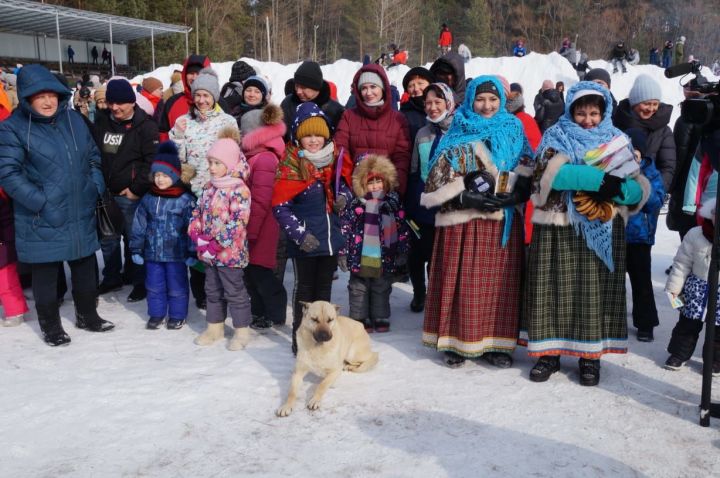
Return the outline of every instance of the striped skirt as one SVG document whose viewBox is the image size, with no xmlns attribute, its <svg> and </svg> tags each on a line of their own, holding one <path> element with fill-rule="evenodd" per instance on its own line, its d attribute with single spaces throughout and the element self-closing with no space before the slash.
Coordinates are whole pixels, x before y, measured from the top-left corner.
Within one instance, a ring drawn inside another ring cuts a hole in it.
<svg viewBox="0 0 720 478">
<path fill-rule="evenodd" d="M 523 313 L 519 343 L 527 346 L 529 356 L 558 355 L 570 355 L 594 360 L 607 353 L 627 353 L 627 323 L 625 277 L 626 267 L 624 221 L 618 216 L 614 221 L 612 240 L 615 272 L 610 272 L 598 257 L 587 246 L 583 237 L 577 234 L 572 226 L 535 225 L 528 258 Z"/>
<path fill-rule="evenodd" d="M 522 229 L 523 225 L 522 216 L 516 215 L 513 222 L 510 238 L 505 248 L 501 247 L 503 222 L 480 219 L 475 219 L 463 224 L 445 227 L 436 227 L 435 239 L 428 288 L 423 329 L 423 343 L 440 351 L 451 351 L 467 357 L 476 357 L 488 352 L 512 352 L 516 346 L 520 309 L 521 271 L 523 259 Z"/>
</svg>

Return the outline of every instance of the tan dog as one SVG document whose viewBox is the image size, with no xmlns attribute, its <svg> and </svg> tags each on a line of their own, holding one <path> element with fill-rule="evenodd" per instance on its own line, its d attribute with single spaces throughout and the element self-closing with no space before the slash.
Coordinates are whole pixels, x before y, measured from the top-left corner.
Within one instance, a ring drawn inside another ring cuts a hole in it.
<svg viewBox="0 0 720 478">
<path fill-rule="evenodd" d="M 306 374 L 310 372 L 324 378 L 317 387 L 307 407 L 312 410 L 318 409 L 322 398 L 326 391 L 336 380 L 343 370 L 358 372 L 365 372 L 374 367 L 378 360 L 378 353 L 371 350 L 370 338 L 361 323 L 347 317 L 338 315 L 339 307 L 325 301 L 316 301 L 311 303 L 303 303 L 303 318 L 297 333 L 298 353 L 287 399 L 284 405 L 276 411 L 277 416 L 284 417 L 291 413 L 300 387 Z"/>
</svg>

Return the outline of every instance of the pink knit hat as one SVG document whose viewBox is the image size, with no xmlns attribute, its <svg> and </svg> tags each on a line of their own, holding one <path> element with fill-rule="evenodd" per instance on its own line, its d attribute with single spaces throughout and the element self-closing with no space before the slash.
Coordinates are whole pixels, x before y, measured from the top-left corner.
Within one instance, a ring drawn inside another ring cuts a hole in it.
<svg viewBox="0 0 720 478">
<path fill-rule="evenodd" d="M 496 75 L 500 80 L 503 86 L 505 95 L 507 97 L 510 93 L 511 92 L 510 85 L 508 81 L 504 76 L 500 75 Z"/>
<path fill-rule="evenodd" d="M 222 162 L 228 170 L 228 175 L 239 170 L 239 165 L 247 160 L 246 159 L 236 139 L 226 137 L 222 137 L 216 141 L 207 152 L 207 157 L 216 159 Z"/>
</svg>

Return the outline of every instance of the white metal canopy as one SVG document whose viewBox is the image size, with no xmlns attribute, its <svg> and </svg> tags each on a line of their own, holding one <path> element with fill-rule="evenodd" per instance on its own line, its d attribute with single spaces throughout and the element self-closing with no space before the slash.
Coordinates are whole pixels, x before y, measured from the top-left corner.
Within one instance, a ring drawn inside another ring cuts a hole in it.
<svg viewBox="0 0 720 478">
<path fill-rule="evenodd" d="M 152 41 L 153 61 L 153 69 L 155 68 L 154 47 L 155 36 L 177 33 L 186 35 L 186 51 L 188 40 L 187 35 L 192 30 L 190 27 L 99 13 L 25 0 L 0 0 L 0 30 L 17 33 L 50 35 L 58 37 L 58 51 L 60 51 L 60 35 L 66 38 L 78 39 L 110 43 L 112 55 L 112 41 L 123 43 L 137 39 L 150 37 Z M 62 60 L 60 60 L 60 70 L 62 73 Z M 114 65 L 111 66 L 114 74 Z"/>
</svg>

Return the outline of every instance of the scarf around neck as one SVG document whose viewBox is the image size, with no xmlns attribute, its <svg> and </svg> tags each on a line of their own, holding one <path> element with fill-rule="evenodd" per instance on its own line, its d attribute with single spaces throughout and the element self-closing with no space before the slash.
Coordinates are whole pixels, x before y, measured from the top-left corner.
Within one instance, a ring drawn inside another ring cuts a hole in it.
<svg viewBox="0 0 720 478">
<path fill-rule="evenodd" d="M 326 205 L 326 212 L 331 213 L 334 200 L 332 182 L 334 170 L 331 163 L 324 167 L 318 168 L 310 161 L 301 161 L 301 150 L 296 146 L 289 144 L 281 161 L 278 166 L 271 204 L 274 207 L 289 201 L 319 180 L 325 193 Z M 331 142 L 328 146 L 334 147 Z"/>
<path fill-rule="evenodd" d="M 299 155 L 309 160 L 316 168 L 321 169 L 331 164 L 334 158 L 334 143 L 330 141 L 323 148 L 316 152 L 312 153 L 304 149 L 300 150 Z"/>
<path fill-rule="evenodd" d="M 586 81 L 574 84 L 568 91 L 564 114 L 557 123 L 546 131 L 538 148 L 539 157 L 543 157 L 547 149 L 551 148 L 560 153 L 567 154 L 572 165 L 585 165 L 584 158 L 588 152 L 610 141 L 618 135 L 623 135 L 622 131 L 614 127 L 611 120 L 612 112 L 612 101 L 609 91 L 598 84 Z M 568 211 L 568 218 L 578 235 L 582 234 L 587 245 L 608 268 L 613 273 L 614 265 L 612 255 L 612 237 L 613 221 L 603 222 L 598 219 L 591 222 L 585 215 L 579 214 L 572 199 L 574 194 L 570 192 L 565 198 Z M 576 93 L 581 90 L 594 90 L 601 94 L 605 100 L 606 108 L 602 121 L 595 128 L 585 129 L 572 120 L 571 107 Z"/>
<path fill-rule="evenodd" d="M 382 190 L 377 192 L 367 193 L 364 198 L 365 204 L 363 235 L 363 241 L 361 255 L 359 276 L 367 278 L 379 278 L 383 275 L 382 254 L 382 246 L 391 247 L 397 242 L 397 225 L 392 214 L 382 214 L 380 210 L 384 202 L 385 194 Z M 382 241 L 379 233 L 382 229 Z"/>
<path fill-rule="evenodd" d="M 467 174 L 478 169 L 474 156 L 475 144 L 481 142 L 487 146 L 492 160 L 498 171 L 512 171 L 517 165 L 521 156 L 533 156 L 520 120 L 505 110 L 506 99 L 503 85 L 497 77 L 484 75 L 473 79 L 468 86 L 464 101 L 456 111 L 450 127 L 439 143 L 428 164 L 430 170 L 442 155 L 457 173 Z M 500 100 L 498 111 L 490 118 L 485 118 L 474 111 L 473 106 L 477 87 L 488 80 L 496 86 Z M 509 239 L 514 211 L 514 207 L 504 208 L 505 221 L 502 239 L 502 247 L 506 245 Z M 463 160 L 467 170 L 460 171 Z M 464 158 L 474 158 L 469 161 Z"/>
</svg>

